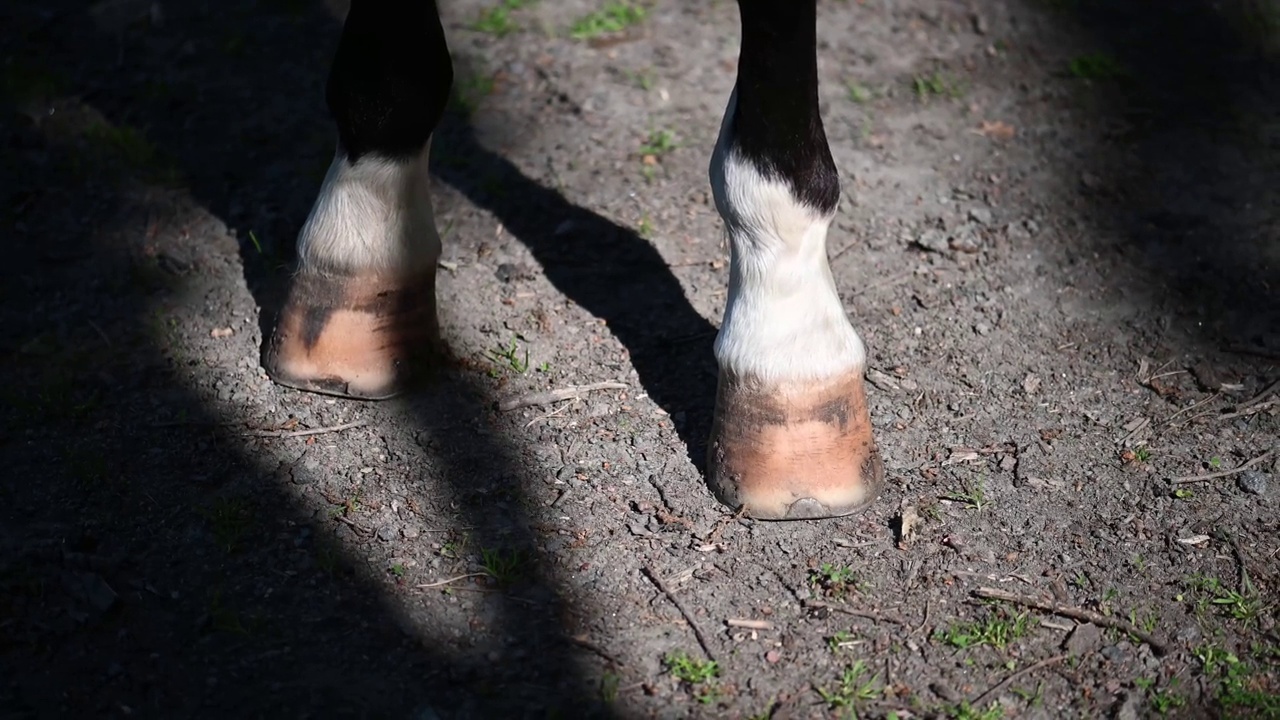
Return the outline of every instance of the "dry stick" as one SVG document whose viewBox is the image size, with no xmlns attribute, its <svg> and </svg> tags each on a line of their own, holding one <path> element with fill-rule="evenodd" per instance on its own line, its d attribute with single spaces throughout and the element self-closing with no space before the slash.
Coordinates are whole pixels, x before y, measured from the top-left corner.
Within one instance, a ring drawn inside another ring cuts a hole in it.
<svg viewBox="0 0 1280 720">
<path fill-rule="evenodd" d="M 1063 661 L 1069 657 L 1068 655 L 1060 655 L 1043 660 L 1027 667 L 1012 674 L 995 686 L 984 692 L 972 701 L 971 707 L 977 708 L 988 699 L 995 696 L 1006 688 L 1013 682 L 1022 676 L 1034 671 Z"/>
<path fill-rule="evenodd" d="M 972 592 L 980 598 L 1001 600 L 1114 629 L 1128 633 L 1148 644 L 1156 655 L 1161 656 L 1168 652 L 1168 645 L 1150 633 L 1143 631 L 1127 621 L 1080 608 L 1064 605 L 1030 596 L 1020 595 L 993 588 L 980 587 Z"/>
<path fill-rule="evenodd" d="M 676 607 L 687 621 L 704 651 L 710 660 L 717 662 L 719 661 L 704 633 L 692 614 L 665 583 L 654 569 L 646 566 L 642 571 L 653 583 Z"/>
<path fill-rule="evenodd" d="M 1233 419 L 1239 417 L 1247 417 L 1263 411 L 1280 400 L 1268 400 L 1259 404 L 1250 406 L 1246 409 L 1213 416 L 1212 420 L 1219 421 Z"/>
<path fill-rule="evenodd" d="M 368 421 L 362 419 L 339 425 L 309 429 L 284 431 L 285 430 L 253 430 L 242 433 L 243 437 L 259 437 L 282 438 L 310 436 L 338 432 L 367 425 Z"/>
<path fill-rule="evenodd" d="M 833 604 L 820 601 L 807 601 L 804 606 L 812 608 L 824 608 L 857 617 L 878 621 L 888 622 L 906 627 L 908 624 L 905 620 L 896 616 L 879 613 L 872 611 L 855 609 L 844 605 Z"/>
<path fill-rule="evenodd" d="M 538 392 L 506 399 L 498 402 L 498 409 L 504 412 L 520 408 L 544 405 L 579 397 L 583 394 L 591 391 L 613 389 L 626 389 L 628 385 L 618 382 L 609 381 L 577 386 L 573 386 L 548 391 Z"/>
<path fill-rule="evenodd" d="M 773 629 L 773 625 L 771 621 L 763 620 L 730 618 L 725 621 L 727 626 L 741 628 L 757 630 L 769 630 Z"/>
<path fill-rule="evenodd" d="M 1276 450 L 1272 449 L 1232 469 L 1200 475 L 1186 476 L 1171 478 L 1170 483 L 1175 485 L 1182 484 L 1187 484 L 1232 476 L 1242 472 L 1256 465 L 1265 461 L 1275 454 Z"/>
<path fill-rule="evenodd" d="M 1235 408 L 1236 411 L 1241 411 L 1261 403 L 1271 394 L 1280 388 L 1280 380 L 1276 380 L 1270 384 L 1248 401 Z"/>
<path fill-rule="evenodd" d="M 1222 391 L 1217 391 L 1212 395 L 1189 406 L 1181 409 L 1176 412 L 1164 421 L 1163 424 L 1169 424 L 1180 415 L 1208 403 L 1216 400 L 1222 396 Z"/>
<path fill-rule="evenodd" d="M 485 573 L 468 573 L 436 582 L 416 585 L 416 589 L 426 589 L 444 586 L 464 579 L 475 577 L 482 577 L 488 575 Z"/>
</svg>

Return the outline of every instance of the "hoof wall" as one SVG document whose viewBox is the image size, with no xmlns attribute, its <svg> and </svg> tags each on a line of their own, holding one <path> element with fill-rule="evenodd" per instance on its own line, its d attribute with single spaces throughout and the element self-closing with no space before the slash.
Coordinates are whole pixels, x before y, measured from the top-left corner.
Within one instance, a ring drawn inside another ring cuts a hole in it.
<svg viewBox="0 0 1280 720">
<path fill-rule="evenodd" d="M 440 353 L 434 272 L 411 277 L 376 275 L 344 275 L 304 272 L 296 275 L 271 337 L 263 351 L 263 366 L 273 381 L 286 386 L 317 393 L 359 399 L 386 399 L 405 391 L 429 369 Z"/>
<path fill-rule="evenodd" d="M 883 464 L 873 437 L 861 371 L 823 383 L 768 385 L 724 372 L 719 382 L 714 425 L 709 446 L 709 485 L 720 501 L 756 519 L 787 520 L 815 519 L 850 515 L 865 509 L 878 497 L 883 485 Z"/>
</svg>

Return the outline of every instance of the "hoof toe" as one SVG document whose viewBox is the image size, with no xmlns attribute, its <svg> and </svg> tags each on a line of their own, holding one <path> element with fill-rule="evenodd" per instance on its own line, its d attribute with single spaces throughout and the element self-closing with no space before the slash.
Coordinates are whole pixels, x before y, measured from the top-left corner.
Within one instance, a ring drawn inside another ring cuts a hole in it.
<svg viewBox="0 0 1280 720">
<path fill-rule="evenodd" d="M 767 384 L 725 373 L 721 376 L 708 458 L 709 482 L 713 491 L 722 502 L 758 519 L 790 520 L 815 519 L 850 515 L 865 509 L 878 497 L 883 485 L 883 465 L 873 437 L 861 371 L 848 376 L 818 383 Z"/>
<path fill-rule="evenodd" d="M 432 366 L 440 351 L 435 302 L 434 272 L 408 277 L 381 275 L 342 275 L 305 271 L 295 277 L 271 337 L 263 350 L 263 365 L 271 379 L 279 384 L 315 393 L 370 400 L 390 398 L 406 390 Z"/>
</svg>

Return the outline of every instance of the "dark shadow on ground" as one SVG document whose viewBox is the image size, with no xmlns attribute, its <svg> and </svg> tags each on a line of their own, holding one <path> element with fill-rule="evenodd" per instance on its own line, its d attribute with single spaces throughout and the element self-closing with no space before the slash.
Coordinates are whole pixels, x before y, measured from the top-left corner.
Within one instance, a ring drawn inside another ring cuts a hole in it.
<svg viewBox="0 0 1280 720">
<path fill-rule="evenodd" d="M 565 296 L 601 320 L 628 351 L 646 393 L 671 416 L 695 466 L 702 472 L 715 397 L 716 367 L 711 348 L 716 329 L 690 305 L 678 280 L 653 245 L 631 230 L 566 200 L 562 194 L 527 177 L 512 163 L 483 146 L 463 113 L 451 112 L 445 116 L 433 142 L 433 172 L 476 204 L 494 214 L 507 230 L 531 251 L 546 276 Z"/>
<path fill-rule="evenodd" d="M 1099 226 L 1124 239 L 1115 249 L 1131 262 L 1131 283 L 1147 293 L 1161 325 L 1160 332 L 1171 340 L 1185 336 L 1205 349 L 1269 348 L 1274 360 L 1280 351 L 1280 159 L 1280 17 L 1268 3 L 1245 0 L 1223 3 L 1078 0 L 1064 4 L 1096 45 L 1096 54 L 1077 56 L 1075 69 L 1063 68 L 1091 86 L 1081 92 L 1100 93 L 1107 116 L 1119 121 L 1093 174 L 1100 180 L 1084 191 Z"/>
<path fill-rule="evenodd" d="M 99 27 L 79 4 L 10 4 L 0 15 L 7 75 L 3 109 L 4 234 L 15 239 L 3 269 L 3 453 L 8 473 L 0 538 L 0 652 L 5 668 L 0 704 L 15 717 L 91 717 L 129 713 L 161 717 L 402 717 L 427 705 L 446 717 L 541 717 L 557 707 L 562 716 L 609 715 L 584 677 L 563 625 L 570 613 L 550 569 L 537 565 L 540 549 L 524 507 L 526 487 L 518 452 L 496 432 L 477 432 L 491 421 L 485 392 L 461 375 L 416 400 L 417 424 L 451 498 L 421 498 L 424 508 L 452 507 L 455 523 L 470 527 L 476 546 L 518 553 L 535 569 L 506 592 L 489 594 L 489 633 L 507 644 L 496 654 L 439 623 L 409 627 L 360 562 L 336 540 L 333 513 L 303 511 L 264 454 L 249 453 L 232 420 L 194 392 L 192 378 L 209 370 L 167 348 L 166 334 L 181 334 L 164 310 L 237 279 L 199 239 L 219 235 L 217 226 L 162 227 L 201 216 L 200 206 L 272 245 L 291 240 L 317 186 L 298 179 L 322 173 L 332 148 L 320 92 L 339 29 L 322 11 L 292 3 L 168 4 L 162 29 L 134 19 Z M 249 285 L 261 301 L 277 267 L 243 241 Z M 51 135 L 47 110 L 93 107 L 110 122 L 97 124 L 87 116 Z M 544 192 L 533 198 L 561 220 L 568 214 L 590 226 L 591 216 Z M 329 470 L 293 467 L 291 483 L 307 485 Z M 177 187 L 165 193 L 131 181 L 136 171 Z M 538 220 L 511 219 L 511 227 L 535 238 Z M 178 255 L 166 246 L 170 236 L 192 237 Z M 512 195 L 537 189 L 512 177 Z M 118 128 L 144 128 L 147 142 Z"/>
</svg>

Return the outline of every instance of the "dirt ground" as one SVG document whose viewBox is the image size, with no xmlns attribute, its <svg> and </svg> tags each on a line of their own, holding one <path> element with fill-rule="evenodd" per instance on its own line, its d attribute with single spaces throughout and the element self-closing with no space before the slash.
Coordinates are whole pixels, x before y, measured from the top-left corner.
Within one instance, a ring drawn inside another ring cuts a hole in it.
<svg viewBox="0 0 1280 720">
<path fill-rule="evenodd" d="M 436 139 L 434 196 L 445 241 L 439 288 L 443 329 L 459 361 L 437 385 L 385 404 L 339 401 L 273 386 L 259 366 L 259 344 L 277 306 L 293 241 L 333 152 L 323 86 L 342 11 L 305 0 L 11 2 L 0 7 L 0 219 L 7 255 L 0 269 L 0 444 L 7 481 L 0 485 L 0 718 L 721 718 L 1280 717 L 1280 477 L 1280 118 L 1279 12 L 1266 1 L 821 0 L 819 37 L 824 118 L 846 191 L 829 246 L 838 287 L 870 353 L 871 407 L 890 482 L 878 504 L 855 519 L 769 524 L 732 516 L 710 496 L 700 473 L 717 373 L 710 347 L 725 299 L 727 253 L 705 171 L 733 78 L 739 30 L 735 3 L 661 0 L 615 30 L 582 19 L 602 6 L 585 0 L 445 3 L 458 77 L 454 106 Z M 620 386 L 553 403 L 501 411 L 499 401 L 599 381 Z M 980 587 L 1026 596 L 1057 608 L 977 598 Z"/>
</svg>

